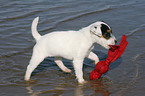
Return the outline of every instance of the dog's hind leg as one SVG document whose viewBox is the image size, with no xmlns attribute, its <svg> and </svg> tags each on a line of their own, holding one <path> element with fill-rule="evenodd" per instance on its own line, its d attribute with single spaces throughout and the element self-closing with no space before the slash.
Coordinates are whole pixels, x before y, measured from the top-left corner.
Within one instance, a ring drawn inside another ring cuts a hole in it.
<svg viewBox="0 0 145 96">
<path fill-rule="evenodd" d="M 55 57 L 55 62 L 63 72 L 70 73 L 71 73 L 71 70 L 69 69 L 63 64 L 62 59 L 61 57 Z"/>
<path fill-rule="evenodd" d="M 25 79 L 26 81 L 30 80 L 31 75 L 35 68 L 43 61 L 46 56 L 43 54 L 38 53 L 38 51 L 34 50 L 34 51 L 29 64 L 27 67 L 26 74 L 25 75 Z"/>
</svg>

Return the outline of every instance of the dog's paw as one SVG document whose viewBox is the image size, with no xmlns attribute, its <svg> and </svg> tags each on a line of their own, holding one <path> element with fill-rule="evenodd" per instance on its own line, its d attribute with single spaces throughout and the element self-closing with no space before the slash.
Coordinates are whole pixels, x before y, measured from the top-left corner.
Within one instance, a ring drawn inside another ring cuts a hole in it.
<svg viewBox="0 0 145 96">
<path fill-rule="evenodd" d="M 89 83 L 88 82 L 88 81 L 83 80 L 85 81 L 79 82 L 80 85 L 85 84 Z"/>
<path fill-rule="evenodd" d="M 24 80 L 27 81 L 31 81 L 30 78 L 25 77 Z"/>
<path fill-rule="evenodd" d="M 66 73 L 71 73 L 72 71 L 70 69 L 66 68 L 62 71 Z"/>
<path fill-rule="evenodd" d="M 87 80 L 86 82 L 83 78 L 83 80 L 78 80 L 79 85 L 80 84 L 85 84 L 89 82 Z"/>
<path fill-rule="evenodd" d="M 100 60 L 95 60 L 95 66 L 99 61 Z"/>
</svg>

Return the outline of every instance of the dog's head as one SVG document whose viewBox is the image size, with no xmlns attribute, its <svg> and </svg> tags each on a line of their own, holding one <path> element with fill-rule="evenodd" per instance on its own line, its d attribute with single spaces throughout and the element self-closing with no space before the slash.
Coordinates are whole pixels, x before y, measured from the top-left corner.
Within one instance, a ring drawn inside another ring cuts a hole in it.
<svg viewBox="0 0 145 96">
<path fill-rule="evenodd" d="M 109 25 L 108 25 L 102 21 L 99 21 L 90 25 L 90 31 L 93 36 L 93 37 L 95 41 L 96 42 L 101 45 L 107 49 L 111 48 L 110 47 L 109 45 L 115 45 L 117 41 L 116 40 L 115 36 L 112 34 L 112 30 L 110 26 L 109 28 Z"/>
</svg>

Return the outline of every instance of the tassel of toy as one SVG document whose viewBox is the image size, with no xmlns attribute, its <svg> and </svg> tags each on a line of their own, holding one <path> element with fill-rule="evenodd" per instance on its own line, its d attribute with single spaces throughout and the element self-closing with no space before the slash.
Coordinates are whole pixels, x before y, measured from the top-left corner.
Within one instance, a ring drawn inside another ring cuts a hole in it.
<svg viewBox="0 0 145 96">
<path fill-rule="evenodd" d="M 109 69 L 109 66 L 111 62 L 113 62 L 119 58 L 123 53 L 127 46 L 128 42 L 126 40 L 127 37 L 124 35 L 123 34 L 122 39 L 119 45 L 113 45 L 115 46 L 110 45 L 111 48 L 109 49 L 108 56 L 105 61 L 101 61 L 96 64 L 95 69 L 96 70 L 93 70 L 90 74 L 90 80 L 100 79 L 98 78 L 100 78 L 102 74 L 106 73 Z"/>
</svg>

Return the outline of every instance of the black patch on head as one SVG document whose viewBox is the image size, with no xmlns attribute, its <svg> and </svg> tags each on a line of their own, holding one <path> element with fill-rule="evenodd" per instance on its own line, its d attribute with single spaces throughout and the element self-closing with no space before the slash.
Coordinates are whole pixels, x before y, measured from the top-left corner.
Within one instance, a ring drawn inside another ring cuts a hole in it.
<svg viewBox="0 0 145 96">
<path fill-rule="evenodd" d="M 102 34 L 105 39 L 109 39 L 111 36 L 112 31 L 111 30 L 107 25 L 103 24 L 101 24 L 101 28 Z"/>
</svg>

